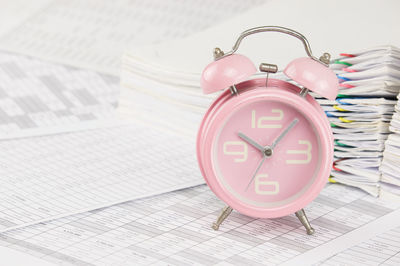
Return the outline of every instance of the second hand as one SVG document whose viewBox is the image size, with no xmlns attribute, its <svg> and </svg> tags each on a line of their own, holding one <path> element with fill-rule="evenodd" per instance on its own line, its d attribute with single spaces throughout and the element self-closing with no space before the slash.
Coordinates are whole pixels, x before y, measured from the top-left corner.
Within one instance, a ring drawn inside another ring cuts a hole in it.
<svg viewBox="0 0 400 266">
<path fill-rule="evenodd" d="M 263 152 L 263 157 L 253 175 L 250 181 L 246 187 L 245 191 L 247 191 L 249 187 L 254 180 L 257 174 L 267 157 L 271 156 L 273 150 L 276 146 L 298 122 L 299 121 L 296 117 L 286 128 L 275 140 L 270 147 L 268 146 L 263 147 L 262 154 Z M 239 133 L 239 136 L 260 150 L 260 145 L 246 136 L 242 133 Z M 270 153 L 266 154 L 267 151 L 271 152 Z"/>
</svg>

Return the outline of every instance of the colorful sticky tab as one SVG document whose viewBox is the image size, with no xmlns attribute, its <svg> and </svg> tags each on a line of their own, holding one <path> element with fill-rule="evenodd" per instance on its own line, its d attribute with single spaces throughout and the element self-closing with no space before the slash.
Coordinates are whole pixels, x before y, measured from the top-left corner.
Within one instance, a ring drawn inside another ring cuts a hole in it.
<svg viewBox="0 0 400 266">
<path fill-rule="evenodd" d="M 336 117 L 330 113 L 331 112 L 326 111 L 325 112 L 328 118 L 329 117 Z"/>
<path fill-rule="evenodd" d="M 337 171 L 342 171 L 342 170 L 336 167 L 334 163 L 332 167 L 332 168 Z"/>
<path fill-rule="evenodd" d="M 355 86 L 348 84 L 342 83 L 338 85 L 341 87 L 348 88 L 354 88 Z"/>
<path fill-rule="evenodd" d="M 343 102 L 343 98 L 349 98 L 347 97 L 342 97 L 342 99 L 336 99 L 337 102 L 342 105 L 353 105 L 350 103 Z"/>
<path fill-rule="evenodd" d="M 346 123 L 350 123 L 355 122 L 353 120 L 349 120 L 342 117 L 338 117 L 339 120 Z"/>
<path fill-rule="evenodd" d="M 330 183 L 336 183 L 338 182 L 331 177 L 329 177 L 328 180 Z"/>
<path fill-rule="evenodd" d="M 335 145 L 343 147 L 352 147 L 345 144 L 341 143 L 337 140 L 334 140 Z"/>
<path fill-rule="evenodd" d="M 350 81 L 351 79 L 343 77 L 337 74 L 337 77 L 342 80 L 346 81 Z"/>
<path fill-rule="evenodd" d="M 339 111 L 343 112 L 347 112 L 349 111 L 342 108 L 337 105 L 333 105 L 333 108 Z"/>
<path fill-rule="evenodd" d="M 340 53 L 340 56 L 349 57 L 355 57 L 355 55 L 346 53 Z"/>
<path fill-rule="evenodd" d="M 343 71 L 349 72 L 353 73 L 358 71 L 350 68 L 342 68 Z"/>
<path fill-rule="evenodd" d="M 348 66 L 352 66 L 352 64 L 342 61 L 337 60 L 333 62 L 336 64 L 342 64 Z"/>
</svg>

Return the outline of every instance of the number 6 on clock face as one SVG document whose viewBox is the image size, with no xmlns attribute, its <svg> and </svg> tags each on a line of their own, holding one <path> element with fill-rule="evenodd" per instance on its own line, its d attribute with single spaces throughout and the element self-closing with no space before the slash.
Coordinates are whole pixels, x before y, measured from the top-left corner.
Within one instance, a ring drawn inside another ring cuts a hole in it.
<svg viewBox="0 0 400 266">
<path fill-rule="evenodd" d="M 258 174 L 255 178 L 255 192 L 260 195 L 274 195 L 279 193 L 279 183 L 276 181 L 267 181 L 264 179 L 268 178 L 268 175 L 266 174 Z M 271 188 L 272 186 L 272 190 Z"/>
</svg>

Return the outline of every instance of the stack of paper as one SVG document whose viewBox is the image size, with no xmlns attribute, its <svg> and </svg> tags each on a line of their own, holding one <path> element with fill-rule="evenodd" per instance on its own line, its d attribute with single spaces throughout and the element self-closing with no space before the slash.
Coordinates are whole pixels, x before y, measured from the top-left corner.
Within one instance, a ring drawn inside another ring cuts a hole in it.
<svg viewBox="0 0 400 266">
<path fill-rule="evenodd" d="M 210 104 L 215 95 L 203 95 L 199 87 L 200 73 L 166 71 L 151 65 L 145 65 L 131 57 L 127 54 L 123 59 L 121 78 L 121 84 L 125 88 L 121 94 L 119 105 L 119 110 L 122 116 L 126 117 L 144 120 L 152 124 L 156 124 L 167 128 L 171 127 L 193 137 L 206 109 Z"/>
<path fill-rule="evenodd" d="M 345 54 L 332 62 L 332 68 L 337 73 L 340 83 L 340 94 L 334 102 L 324 99 L 318 99 L 330 121 L 335 138 L 335 163 L 331 181 L 343 183 L 359 187 L 375 195 L 380 194 L 380 188 L 376 185 L 380 184 L 381 174 L 379 168 L 381 164 L 385 142 L 390 132 L 389 127 L 396 102 L 395 96 L 400 92 L 400 50 L 392 46 L 382 46 L 356 53 Z M 205 112 L 211 101 L 217 95 L 203 95 L 199 87 L 200 72 L 194 68 L 190 68 L 186 71 L 163 67 L 152 61 L 144 61 L 128 52 L 123 59 L 122 80 L 123 89 L 119 109 L 124 116 L 139 118 L 166 128 L 183 131 L 189 135 L 194 136 L 202 116 Z M 271 77 L 285 78 L 281 73 Z"/>
<path fill-rule="evenodd" d="M 383 155 L 383 159 L 380 168 L 382 175 L 381 180 L 387 183 L 393 185 L 384 185 L 386 189 L 392 191 L 396 191 L 395 186 L 400 186 L 400 102 L 399 100 L 395 108 L 395 112 L 392 118 L 389 129 L 391 133 L 385 143 L 385 149 Z M 400 100 L 400 93 L 396 98 Z M 400 194 L 400 192 L 396 193 Z"/>
<path fill-rule="evenodd" d="M 245 12 L 239 17 L 227 21 L 204 31 L 179 40 L 169 41 L 146 47 L 133 47 L 125 51 L 122 61 L 121 81 L 123 89 L 120 99 L 120 114 L 127 118 L 136 117 L 153 124 L 157 123 L 162 126 L 185 132 L 194 136 L 205 109 L 217 95 L 206 96 L 202 95 L 199 85 L 200 75 L 205 66 L 212 61 L 212 54 L 213 48 L 218 47 L 226 52 L 230 50 L 241 32 L 252 27 L 263 25 L 280 25 L 297 30 L 307 37 L 312 47 L 313 54 L 318 57 L 325 52 L 329 52 L 334 55 L 345 50 L 381 45 L 383 40 L 388 43 L 399 45 L 399 36 L 394 28 L 388 27 L 383 31 L 381 26 L 370 24 L 370 18 L 376 15 L 375 10 L 379 9 L 385 15 L 380 17 L 381 25 L 393 25 L 392 17 L 397 17 L 390 6 L 396 6 L 396 2 L 382 6 L 380 2 L 372 1 L 367 7 L 359 0 L 350 2 L 342 0 L 338 2 L 327 3 L 315 0 L 309 0 L 303 2 L 284 1 L 270 1 L 268 5 Z M 237 53 L 246 55 L 258 66 L 260 62 L 277 64 L 281 71 L 293 58 L 305 56 L 304 47 L 288 36 L 274 33 L 245 38 Z M 341 14 L 351 16 L 355 23 L 349 27 L 348 22 L 326 17 L 324 13 L 314 11 L 317 9 L 336 10 L 338 6 L 346 6 L 346 10 L 340 10 Z M 374 38 L 369 34 L 360 34 L 356 36 L 353 32 L 363 32 L 367 23 L 374 34 Z M 323 27 L 313 21 L 325 21 Z M 303 8 L 308 5 L 313 8 Z M 354 13 L 350 10 L 360 10 Z M 330 34 L 325 34 L 328 28 Z"/>
<path fill-rule="evenodd" d="M 381 177 L 381 173 L 379 169 L 382 160 L 385 142 L 390 132 L 389 127 L 396 102 L 395 97 L 400 89 L 400 49 L 390 46 L 384 46 L 351 54 L 344 54 L 333 63 L 332 67 L 337 73 L 340 83 L 340 91 L 337 99 L 333 101 L 319 100 L 331 123 L 335 141 L 335 161 L 332 173 L 331 182 L 339 182 L 360 187 L 375 195 L 379 194 L 384 185 L 380 185 Z"/>
</svg>

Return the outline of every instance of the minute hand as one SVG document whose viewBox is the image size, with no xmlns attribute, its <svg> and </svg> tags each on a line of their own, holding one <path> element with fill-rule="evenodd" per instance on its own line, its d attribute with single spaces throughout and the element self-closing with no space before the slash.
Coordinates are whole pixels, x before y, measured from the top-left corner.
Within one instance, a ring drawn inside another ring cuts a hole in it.
<svg viewBox="0 0 400 266">
<path fill-rule="evenodd" d="M 272 149 L 276 148 L 275 147 L 289 131 L 297 124 L 299 120 L 296 117 L 283 132 L 276 138 L 270 147 Z"/>
</svg>

